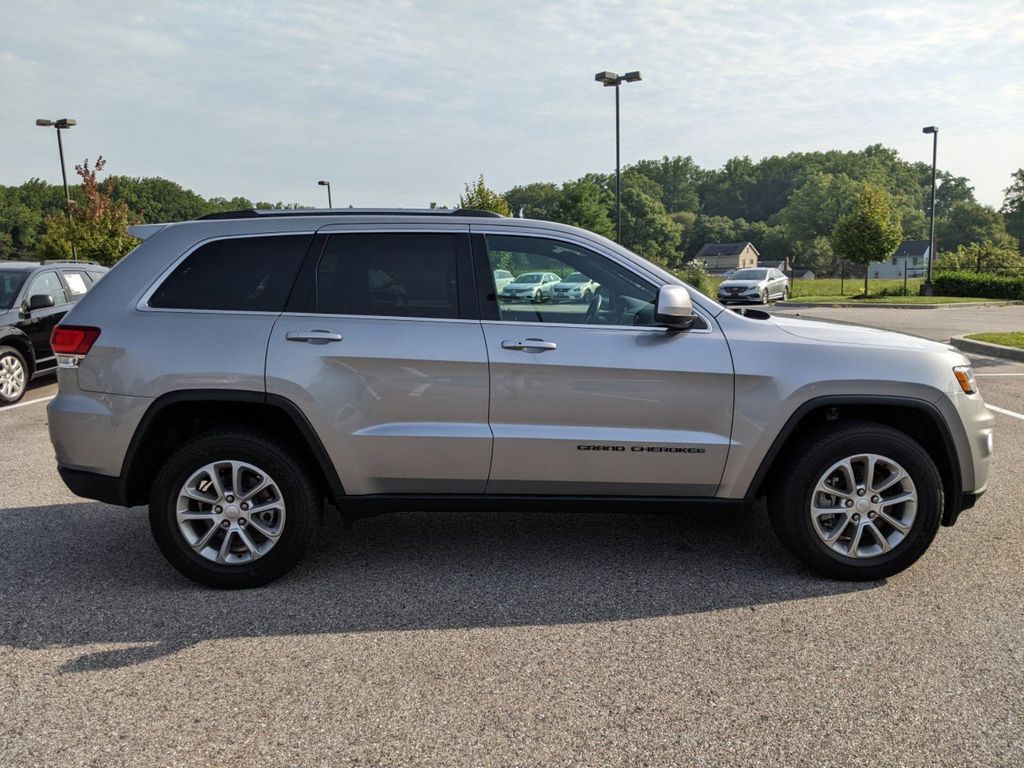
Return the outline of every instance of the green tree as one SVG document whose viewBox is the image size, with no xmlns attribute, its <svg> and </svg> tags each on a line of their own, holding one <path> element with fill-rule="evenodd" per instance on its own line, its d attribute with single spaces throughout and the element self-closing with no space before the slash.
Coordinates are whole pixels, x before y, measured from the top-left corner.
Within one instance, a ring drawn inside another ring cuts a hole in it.
<svg viewBox="0 0 1024 768">
<path fill-rule="evenodd" d="M 608 238 L 615 238 L 615 226 L 611 218 L 606 191 L 592 178 L 584 177 L 575 181 L 565 183 L 560 190 L 554 212 L 554 220 L 563 223 L 584 228 Z"/>
<path fill-rule="evenodd" d="M 831 240 L 833 249 L 851 262 L 865 266 L 864 298 L 868 297 L 868 265 L 873 261 L 888 259 L 902 238 L 900 225 L 891 206 L 889 194 L 881 188 L 868 186 L 861 193 L 852 210 L 840 218 L 833 231 Z"/>
<path fill-rule="evenodd" d="M 936 220 L 937 239 L 943 250 L 954 251 L 958 246 L 990 241 L 998 246 L 1017 246 L 1007 232 L 1004 217 L 991 207 L 972 202 L 961 201 L 953 204 L 947 217 Z"/>
<path fill-rule="evenodd" d="M 706 173 L 695 162 L 692 157 L 677 156 L 673 157 L 664 156 L 661 160 L 643 160 L 627 168 L 648 178 L 657 184 L 661 190 L 661 200 L 666 210 L 670 213 L 686 211 L 698 211 L 700 207 L 698 188 Z"/>
<path fill-rule="evenodd" d="M 830 236 L 841 217 L 850 212 L 856 204 L 865 187 L 865 183 L 855 180 L 844 174 L 817 173 L 808 178 L 791 196 L 786 206 L 778 215 L 778 223 L 785 227 L 789 239 L 796 249 L 820 236 Z"/>
<path fill-rule="evenodd" d="M 513 215 L 528 218 L 552 221 L 560 221 L 558 210 L 561 194 L 558 186 L 553 183 L 533 183 L 514 187 L 503 195 L 509 206 Z"/>
<path fill-rule="evenodd" d="M 112 203 L 125 205 L 138 220 L 144 223 L 172 222 L 193 219 L 212 211 L 208 202 L 200 195 L 170 180 L 158 177 L 145 178 L 122 176 L 109 176 L 100 185 L 101 190 L 110 195 Z"/>
<path fill-rule="evenodd" d="M 809 270 L 813 271 L 817 277 L 836 274 L 837 270 L 836 257 L 830 238 L 819 236 L 804 246 L 797 255 L 793 257 L 792 264 L 794 269 Z"/>
<path fill-rule="evenodd" d="M 87 160 L 74 168 L 82 180 L 83 204 L 73 206 L 71 219 L 60 213 L 51 214 L 46 221 L 46 232 L 40 243 L 40 251 L 45 258 L 68 258 L 72 253 L 72 243 L 77 248 L 78 258 L 85 260 L 93 260 L 105 265 L 112 265 L 127 253 L 138 242 L 126 232 L 130 219 L 126 204 L 113 202 L 113 188 L 101 189 L 97 181 L 97 174 L 102 171 L 107 162 L 100 155 L 91 169 Z"/>
<path fill-rule="evenodd" d="M 1018 241 L 1018 249 L 1024 250 L 1024 167 L 1012 173 L 1012 183 L 1004 192 L 1004 199 L 1001 211 L 1004 217 L 1005 227 L 1008 233 Z"/>
<path fill-rule="evenodd" d="M 491 211 L 506 216 L 511 216 L 511 210 L 508 201 L 501 195 L 486 187 L 482 173 L 475 182 L 465 184 L 465 193 L 459 197 L 459 207 L 464 208 Z"/>
<path fill-rule="evenodd" d="M 629 177 L 624 176 L 621 196 L 623 244 L 645 258 L 665 266 L 674 266 L 679 258 L 680 226 L 670 218 L 658 196 L 651 194 L 650 182 L 637 174 Z"/>
<path fill-rule="evenodd" d="M 989 273 L 1015 275 L 1024 275 L 1024 257 L 1018 249 L 1010 245 L 985 241 L 980 243 L 976 242 L 965 245 L 960 245 L 952 252 L 940 252 L 935 264 L 937 270 L 985 272 Z"/>
</svg>

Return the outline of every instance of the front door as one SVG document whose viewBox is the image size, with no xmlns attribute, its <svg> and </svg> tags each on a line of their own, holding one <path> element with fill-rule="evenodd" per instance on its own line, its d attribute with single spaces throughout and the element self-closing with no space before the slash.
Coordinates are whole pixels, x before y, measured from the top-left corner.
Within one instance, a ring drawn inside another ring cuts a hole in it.
<svg viewBox="0 0 1024 768">
<path fill-rule="evenodd" d="M 50 337 L 53 329 L 68 311 L 68 301 L 64 287 L 55 271 L 47 271 L 38 274 L 30 280 L 23 296 L 22 320 L 17 324 L 30 339 L 34 349 L 37 369 L 53 368 L 57 364 L 50 345 Z M 29 298 L 34 295 L 47 295 L 54 299 L 54 306 L 28 311 Z"/>
<path fill-rule="evenodd" d="M 490 462 L 491 437 L 488 425 L 488 366 L 483 337 L 476 311 L 466 226 L 449 231 L 399 232 L 331 231 L 303 269 L 296 291 L 308 296 L 278 319 L 271 334 L 266 373 L 268 393 L 282 396 L 297 404 L 320 436 L 348 494 L 483 493 Z M 309 268 L 308 290 L 302 287 Z"/>
<path fill-rule="evenodd" d="M 490 425 L 495 439 L 488 494 L 713 496 L 719 484 L 728 452 L 733 408 L 733 366 L 724 336 L 711 318 L 701 317 L 693 330 L 673 333 L 655 325 L 654 309 L 658 287 L 618 262 L 578 244 L 537 237 L 491 234 L 474 238 L 477 273 L 487 279 L 498 268 L 516 274 L 549 271 L 564 279 L 580 272 L 596 289 L 591 298 L 539 305 L 513 299 L 499 301 L 492 286 L 480 286 L 484 332 L 491 369 Z"/>
</svg>

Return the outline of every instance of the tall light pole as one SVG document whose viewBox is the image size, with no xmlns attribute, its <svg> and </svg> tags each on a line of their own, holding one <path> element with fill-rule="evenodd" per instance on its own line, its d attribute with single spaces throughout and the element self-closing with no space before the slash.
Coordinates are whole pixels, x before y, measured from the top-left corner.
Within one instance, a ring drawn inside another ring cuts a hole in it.
<svg viewBox="0 0 1024 768">
<path fill-rule="evenodd" d="M 622 239 L 621 226 L 621 177 L 620 154 L 620 114 L 619 87 L 624 82 L 634 82 L 642 80 L 639 71 L 628 72 L 621 76 L 612 72 L 604 71 L 595 74 L 595 81 L 602 83 L 606 87 L 615 87 L 615 130 L 616 152 L 616 240 L 621 243 Z"/>
<path fill-rule="evenodd" d="M 333 209 L 331 194 L 330 182 L 326 180 L 318 180 L 318 185 L 327 187 L 328 201 L 328 207 Z"/>
<path fill-rule="evenodd" d="M 36 119 L 36 125 L 40 127 L 53 127 L 56 129 L 58 144 L 60 161 L 66 204 L 66 210 L 69 221 L 73 223 L 70 197 L 65 165 L 62 142 L 61 131 L 77 125 L 76 120 L 68 118 L 63 118 L 58 120 Z M 72 242 L 72 250 L 73 260 L 77 262 L 77 248 L 74 242 Z"/>
<path fill-rule="evenodd" d="M 937 139 L 939 130 L 937 126 L 927 126 L 922 129 L 923 134 L 933 134 L 933 147 L 932 180 L 930 215 L 930 244 L 929 255 L 926 267 L 926 279 L 920 290 L 921 295 L 930 296 L 934 295 L 934 289 L 932 283 L 932 263 L 936 257 L 935 213 L 936 203 L 937 143 Z"/>
</svg>

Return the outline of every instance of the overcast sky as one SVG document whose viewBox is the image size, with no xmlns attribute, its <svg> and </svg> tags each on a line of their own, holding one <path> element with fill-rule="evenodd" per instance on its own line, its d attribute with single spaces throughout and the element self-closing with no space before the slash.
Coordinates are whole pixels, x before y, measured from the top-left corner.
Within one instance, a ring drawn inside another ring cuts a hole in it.
<svg viewBox="0 0 1024 768">
<path fill-rule="evenodd" d="M 465 182 L 483 172 L 489 186 L 500 190 L 535 181 L 557 181 L 614 168 L 614 94 L 592 80 L 597 70 L 641 70 L 644 81 L 622 87 L 623 162 L 687 153 L 709 168 L 737 155 L 762 156 L 828 148 L 857 149 L 876 142 L 895 148 L 908 160 L 930 161 L 931 145 L 921 126 L 940 125 L 939 166 L 971 179 L 981 202 L 998 206 L 1013 171 L 1024 164 L 1024 3 L 1018 2 L 608 2 L 342 2 L 117 2 L 4 0 L 0 36 L 0 183 L 17 184 L 36 176 L 56 183 L 60 178 L 53 131 L 34 127 L 35 117 L 74 117 L 80 124 L 65 135 L 68 164 L 103 153 L 113 174 L 168 177 L 202 194 L 325 205 L 318 178 L 331 179 L 335 205 L 415 207 L 455 201 Z"/>
</svg>

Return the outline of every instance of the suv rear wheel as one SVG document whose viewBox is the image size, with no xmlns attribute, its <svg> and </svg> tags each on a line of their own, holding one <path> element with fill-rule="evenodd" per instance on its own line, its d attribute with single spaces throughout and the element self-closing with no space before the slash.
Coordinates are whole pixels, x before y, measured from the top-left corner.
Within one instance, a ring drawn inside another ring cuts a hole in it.
<svg viewBox="0 0 1024 768">
<path fill-rule="evenodd" d="M 825 428 L 809 436 L 775 483 L 767 504 L 772 525 L 783 544 L 795 555 L 822 575 L 847 580 L 877 580 L 900 572 L 917 560 L 931 543 L 939 527 L 943 504 L 942 483 L 936 466 L 925 450 L 907 434 L 874 422 L 856 421 Z"/>
<path fill-rule="evenodd" d="M 158 546 L 173 566 L 185 575 L 205 585 L 220 588 L 245 588 L 263 585 L 283 575 L 296 564 L 315 533 L 322 509 L 322 497 L 307 469 L 292 457 L 295 452 L 272 436 L 255 430 L 238 429 L 206 433 L 186 443 L 166 462 L 154 482 L 149 512 L 151 529 Z"/>
<path fill-rule="evenodd" d="M 6 346 L 0 346 L 0 405 L 12 404 L 20 400 L 26 391 L 28 380 L 28 369 L 24 357 L 16 349 Z"/>
</svg>

